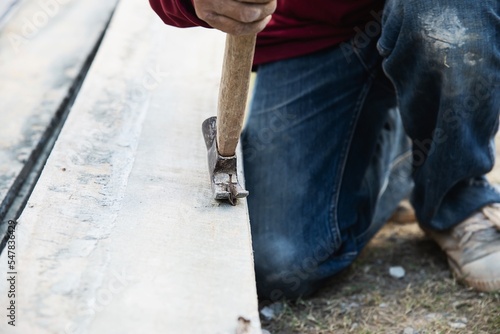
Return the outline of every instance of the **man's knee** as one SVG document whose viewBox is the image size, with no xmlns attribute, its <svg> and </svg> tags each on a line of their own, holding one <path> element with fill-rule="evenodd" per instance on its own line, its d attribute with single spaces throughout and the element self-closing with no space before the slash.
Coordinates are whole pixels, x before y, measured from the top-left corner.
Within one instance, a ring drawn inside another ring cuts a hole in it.
<svg viewBox="0 0 500 334">
<path fill-rule="evenodd" d="M 321 282 L 347 266 L 354 260 L 354 256 L 345 262 L 346 257 L 342 257 L 343 263 L 335 260 L 336 247 L 330 242 L 323 242 L 319 241 L 316 245 L 308 247 L 300 247 L 297 242 L 276 238 L 272 238 L 264 242 L 254 243 L 255 255 L 255 266 L 258 292 L 261 300 L 274 301 L 282 299 L 295 299 L 310 295 L 318 289 Z"/>
<path fill-rule="evenodd" d="M 498 18 L 497 0 L 480 1 L 463 3 L 462 1 L 438 0 L 422 0 L 411 2 L 399 0 L 389 0 L 384 10 L 384 21 L 382 38 L 379 44 L 381 53 L 386 56 L 396 45 L 396 41 L 403 40 L 403 44 L 410 45 L 415 53 L 421 46 L 427 55 L 437 57 L 445 65 L 452 66 L 446 62 L 455 51 L 461 55 L 464 64 L 472 64 L 477 62 L 483 50 L 490 50 L 495 41 L 487 40 L 493 38 L 495 29 L 498 29 L 500 22 Z M 442 58 L 446 53 L 448 59 Z"/>
<path fill-rule="evenodd" d="M 298 259 L 292 263 L 282 263 L 278 264 L 256 259 L 256 274 L 258 294 L 261 300 L 274 301 L 285 299 L 290 299 L 292 300 L 309 295 L 317 289 L 318 279 L 317 271 L 318 263 L 314 260 L 310 258 L 305 258 L 304 261 L 310 263 L 306 266 L 302 265 L 300 260 Z"/>
</svg>

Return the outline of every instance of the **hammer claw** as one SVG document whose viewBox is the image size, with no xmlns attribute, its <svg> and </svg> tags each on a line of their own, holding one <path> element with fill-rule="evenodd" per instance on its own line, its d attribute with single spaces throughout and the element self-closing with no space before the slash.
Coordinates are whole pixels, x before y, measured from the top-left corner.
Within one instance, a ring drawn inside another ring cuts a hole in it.
<svg viewBox="0 0 500 334">
<path fill-rule="evenodd" d="M 210 177 L 214 198 L 218 200 L 228 200 L 232 205 L 236 205 L 236 199 L 248 196 L 248 192 L 239 183 L 237 172 L 237 166 L 236 155 L 225 157 L 221 156 L 218 152 L 216 139 L 216 117 L 211 117 L 203 122 L 202 129 L 205 141 L 208 151 L 208 164 Z"/>
</svg>

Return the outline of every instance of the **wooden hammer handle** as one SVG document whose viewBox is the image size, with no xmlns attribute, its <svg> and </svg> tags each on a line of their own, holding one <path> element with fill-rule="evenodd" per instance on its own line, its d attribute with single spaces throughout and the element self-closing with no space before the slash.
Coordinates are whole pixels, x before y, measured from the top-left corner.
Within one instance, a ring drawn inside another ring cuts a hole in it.
<svg viewBox="0 0 500 334">
<path fill-rule="evenodd" d="M 247 98 L 249 87 L 250 76 L 253 60 L 256 39 L 256 35 L 235 36 L 228 34 L 226 37 L 226 41 L 218 104 L 217 121 L 217 143 L 219 154 L 226 157 L 234 155 L 242 129 Z"/>
</svg>

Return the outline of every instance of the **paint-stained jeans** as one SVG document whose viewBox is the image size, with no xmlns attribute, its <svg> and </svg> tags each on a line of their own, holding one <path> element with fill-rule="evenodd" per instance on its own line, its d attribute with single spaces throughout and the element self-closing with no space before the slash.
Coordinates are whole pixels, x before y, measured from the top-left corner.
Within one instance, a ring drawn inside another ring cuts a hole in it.
<svg viewBox="0 0 500 334">
<path fill-rule="evenodd" d="M 387 1 L 382 21 L 377 13 L 373 13 L 374 19 L 350 41 L 333 48 L 305 56 L 259 66 L 250 117 L 242 137 L 245 171 L 253 241 L 258 290 L 261 299 L 273 300 L 309 295 L 326 280 L 351 264 L 364 246 L 383 224 L 402 198 L 409 196 L 421 225 L 427 228 L 442 230 L 452 227 L 486 204 L 500 201 L 500 195 L 483 177 L 494 165 L 494 136 L 497 130 L 500 106 L 500 25 L 498 0 L 473 1 L 456 0 Z"/>
</svg>

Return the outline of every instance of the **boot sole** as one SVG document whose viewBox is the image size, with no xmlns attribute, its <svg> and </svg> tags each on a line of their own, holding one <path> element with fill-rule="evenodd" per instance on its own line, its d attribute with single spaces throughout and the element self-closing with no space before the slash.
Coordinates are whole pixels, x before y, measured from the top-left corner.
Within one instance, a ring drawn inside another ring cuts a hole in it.
<svg viewBox="0 0 500 334">
<path fill-rule="evenodd" d="M 463 274 L 457 264 L 456 264 L 447 256 L 449 266 L 451 269 L 453 275 L 456 280 L 463 283 L 468 286 L 479 291 L 484 292 L 492 292 L 500 290 L 500 279 L 488 280 L 484 280 L 472 279 Z"/>
</svg>

